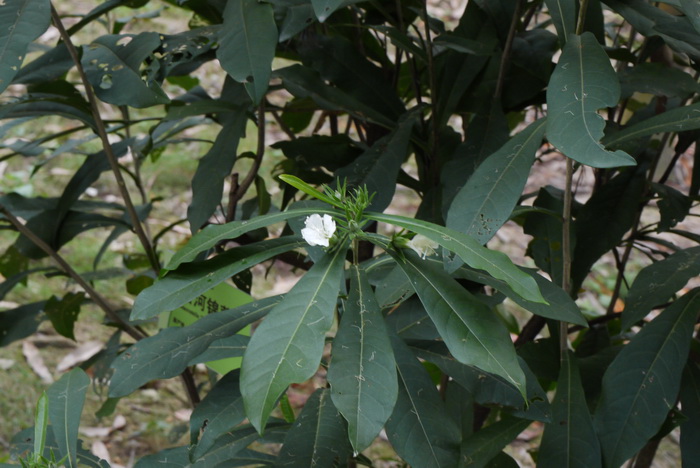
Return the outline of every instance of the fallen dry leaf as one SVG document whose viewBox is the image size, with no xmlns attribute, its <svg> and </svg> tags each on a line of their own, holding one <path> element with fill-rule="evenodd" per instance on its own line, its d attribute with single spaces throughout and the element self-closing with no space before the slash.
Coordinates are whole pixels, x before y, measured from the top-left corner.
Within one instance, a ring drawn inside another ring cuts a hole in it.
<svg viewBox="0 0 700 468">
<path fill-rule="evenodd" d="M 62 373 L 83 362 L 89 359 L 99 352 L 102 348 L 102 344 L 97 341 L 88 341 L 67 354 L 59 363 L 56 368 L 57 372 Z"/>
<path fill-rule="evenodd" d="M 50 384 L 54 382 L 53 377 L 43 360 L 37 347 L 31 341 L 24 341 L 22 344 L 22 350 L 27 362 L 31 368 L 40 378 L 44 383 Z"/>
</svg>

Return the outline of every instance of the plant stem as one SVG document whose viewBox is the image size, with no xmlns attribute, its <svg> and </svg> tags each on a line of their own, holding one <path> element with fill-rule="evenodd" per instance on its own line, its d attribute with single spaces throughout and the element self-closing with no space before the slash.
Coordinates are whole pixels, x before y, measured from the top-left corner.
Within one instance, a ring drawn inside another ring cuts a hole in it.
<svg viewBox="0 0 700 468">
<path fill-rule="evenodd" d="M 514 11 L 503 52 L 501 58 L 497 80 L 493 96 L 494 101 L 497 101 L 501 96 L 505 78 L 505 74 L 508 68 L 510 61 L 510 57 L 515 34 L 516 31 L 522 3 L 522 0 L 517 0 L 516 2 Z"/>
<path fill-rule="evenodd" d="M 242 198 L 255 180 L 261 165 L 265 149 L 265 99 L 263 99 L 258 108 L 258 130 L 257 134 L 258 140 L 257 144 L 256 155 L 253 164 L 245 178 L 238 186 L 233 195 L 229 197 L 229 205 L 228 210 L 232 221 L 235 217 L 236 205 Z"/>
<path fill-rule="evenodd" d="M 82 287 L 95 304 L 103 310 L 107 316 L 115 322 L 121 325 L 125 332 L 137 340 L 144 339 L 145 335 L 122 318 L 116 312 L 98 292 L 76 271 L 64 260 L 62 256 L 32 231 L 28 228 L 4 206 L 0 206 L 0 211 L 17 230 L 31 241 L 55 261 L 63 271 Z"/>
<path fill-rule="evenodd" d="M 132 201 L 124 179 L 121 174 L 117 159 L 110 144 L 104 122 L 101 117 L 98 107 L 96 96 L 83 68 L 77 51 L 69 35 L 63 25 L 59 15 L 52 3 L 51 12 L 54 24 L 58 30 L 77 69 L 84 87 L 91 109 L 92 116 L 95 122 L 95 130 L 99 137 L 113 173 L 135 232 L 145 251 L 152 269 L 158 274 L 160 267 L 160 263 L 150 240 L 141 223 Z"/>
</svg>

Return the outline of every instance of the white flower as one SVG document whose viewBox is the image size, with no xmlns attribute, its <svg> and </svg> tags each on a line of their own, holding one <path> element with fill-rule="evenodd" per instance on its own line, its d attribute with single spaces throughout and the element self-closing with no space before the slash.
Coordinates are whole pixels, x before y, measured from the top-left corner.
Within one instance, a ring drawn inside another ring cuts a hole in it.
<svg viewBox="0 0 700 468">
<path fill-rule="evenodd" d="M 314 214 L 307 217 L 305 221 L 305 228 L 301 230 L 302 237 L 309 245 L 314 246 L 319 245 L 327 247 L 329 246 L 329 241 L 333 235 L 336 229 L 336 224 L 332 217 L 326 214 L 324 214 L 322 218 L 319 214 Z"/>
<path fill-rule="evenodd" d="M 432 240 L 421 234 L 416 234 L 406 245 L 413 250 L 424 260 L 427 256 L 435 254 L 435 250 L 439 245 L 438 243 Z"/>
</svg>

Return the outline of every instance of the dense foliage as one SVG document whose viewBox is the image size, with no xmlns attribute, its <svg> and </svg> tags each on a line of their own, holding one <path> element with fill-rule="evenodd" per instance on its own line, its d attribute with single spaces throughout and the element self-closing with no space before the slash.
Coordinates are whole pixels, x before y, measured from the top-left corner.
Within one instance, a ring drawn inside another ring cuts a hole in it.
<svg viewBox="0 0 700 468">
<path fill-rule="evenodd" d="M 680 452 L 684 465 L 694 466 L 700 458 L 700 345 L 696 331 L 699 309 L 700 235 L 687 226 L 700 192 L 698 167 L 700 7 L 696 0 L 469 0 L 454 24 L 443 22 L 420 0 L 105 0 L 85 14 L 49 0 L 0 1 L 1 160 L 23 159 L 38 174 L 49 160 L 81 161 L 58 196 L 27 196 L 17 192 L 0 195 L 1 226 L 18 234 L 0 259 L 0 299 L 48 270 L 34 266 L 48 256 L 55 263 L 48 273 L 67 275 L 71 288 L 0 313 L 0 347 L 32 335 L 42 321 L 50 321 L 58 333 L 71 338 L 81 307 L 90 302 L 100 308 L 114 333 L 102 352 L 53 383 L 37 406 L 36 425 L 13 438 L 14 452 L 29 466 L 49 466 L 57 458 L 69 465 L 106 466 L 77 441 L 80 416 L 91 382 L 109 387 L 102 414 L 152 380 L 181 376 L 193 408 L 189 443 L 140 458 L 135 466 L 373 466 L 367 448 L 386 436 L 399 458 L 414 467 L 518 466 L 503 449 L 529 426 L 544 432 L 533 456 L 540 467 L 619 467 L 632 457 L 637 467 L 650 466 L 661 439 L 680 427 Z M 191 232 L 174 254 L 158 240 L 180 236 L 178 213 L 154 236 L 154 208 L 165 201 L 150 194 L 140 169 L 163 162 L 177 144 L 199 141 L 197 132 L 215 136 L 199 157 L 186 216 Z M 224 281 L 246 292 L 264 275 L 252 275 L 254 266 L 287 263 L 303 275 L 289 291 L 212 313 L 187 326 L 156 329 L 154 319 L 193 301 Z M 131 236 L 136 244 L 125 265 L 131 272 L 125 289 L 136 296 L 133 307 L 116 306 L 101 292 L 101 259 L 111 243 Z M 82 241 L 94 230 L 110 231 L 89 271 L 78 271 L 64 247 Z M 528 268 L 514 264 L 495 235 L 506 224 L 529 236 Z M 195 364 L 240 356 L 243 364 L 209 385 Z M 168 10 L 189 18 L 187 30 L 154 30 L 149 20 Z M 386 213 L 399 188 L 420 200 L 409 216 Z M 528 179 L 555 161 L 565 161 L 558 176 L 523 195 Z M 98 178 L 113 178 L 119 196 L 112 202 L 87 195 Z M 316 389 L 301 408 L 289 404 L 288 387 L 311 380 Z M 599 266 L 613 263 L 611 288 L 591 288 Z M 591 292 L 607 311 L 584 300 Z M 246 139 L 255 140 L 255 152 L 243 149 Z M 239 331 L 258 323 L 249 337 Z"/>
</svg>

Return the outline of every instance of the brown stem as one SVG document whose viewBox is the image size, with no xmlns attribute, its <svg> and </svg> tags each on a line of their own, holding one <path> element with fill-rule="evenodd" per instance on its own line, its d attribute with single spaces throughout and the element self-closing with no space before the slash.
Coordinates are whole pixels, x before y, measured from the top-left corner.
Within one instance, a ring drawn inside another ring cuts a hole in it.
<svg viewBox="0 0 700 468">
<path fill-rule="evenodd" d="M 493 96 L 494 101 L 497 101 L 501 96 L 505 78 L 505 74 L 508 68 L 513 43 L 520 13 L 522 2 L 522 0 L 518 0 L 515 5 L 515 9 L 512 18 L 503 52 L 501 58 L 497 80 Z"/>
<path fill-rule="evenodd" d="M 60 17 L 52 3 L 51 12 L 53 21 L 77 69 L 84 87 L 90 106 L 92 116 L 95 122 L 95 130 L 99 137 L 113 173 L 135 232 L 146 253 L 152 268 L 157 273 L 160 269 L 160 263 L 149 238 L 142 225 L 134 206 L 119 167 L 117 158 L 113 151 L 109 141 L 105 125 L 100 114 L 95 94 L 82 66 L 78 53 L 61 21 Z"/>
<path fill-rule="evenodd" d="M 653 462 L 658 448 L 660 443 L 660 439 L 652 439 L 643 447 L 637 455 L 635 459 L 633 467 L 636 468 L 650 468 Z"/>
<path fill-rule="evenodd" d="M 258 109 L 258 131 L 257 136 L 258 138 L 256 154 L 253 164 L 243 181 L 239 183 L 238 187 L 234 194 L 229 197 L 229 212 L 233 220 L 235 216 L 236 206 L 245 194 L 255 180 L 261 165 L 264 154 L 265 146 L 265 116 L 264 99 Z"/>
</svg>

